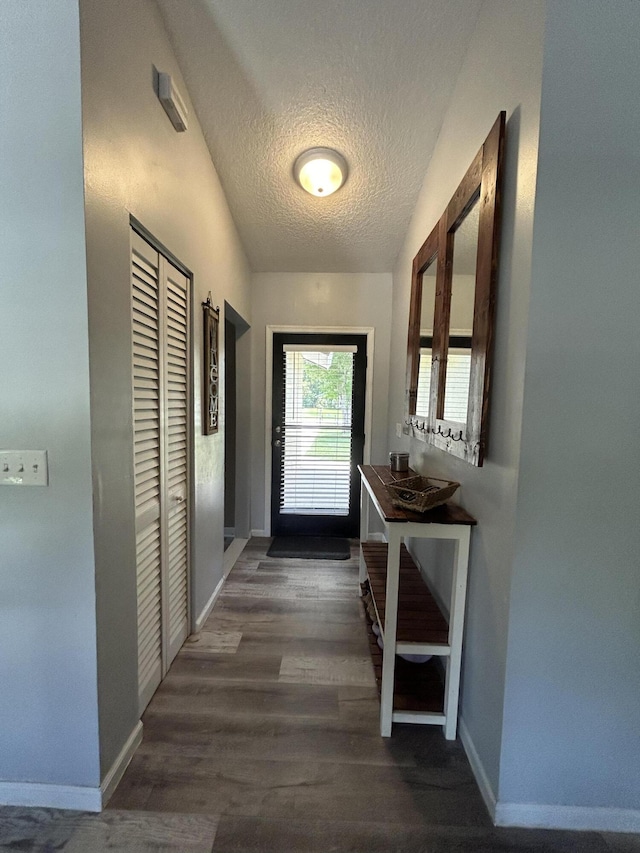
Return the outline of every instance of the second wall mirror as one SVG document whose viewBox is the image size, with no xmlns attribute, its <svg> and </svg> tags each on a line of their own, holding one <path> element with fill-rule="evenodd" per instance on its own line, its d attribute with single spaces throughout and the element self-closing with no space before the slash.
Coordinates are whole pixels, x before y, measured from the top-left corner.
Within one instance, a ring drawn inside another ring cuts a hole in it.
<svg viewBox="0 0 640 853">
<path fill-rule="evenodd" d="M 482 466 L 486 448 L 499 236 L 502 168 L 506 114 L 502 111 L 440 219 L 414 258 L 408 338 L 406 422 L 413 436 L 430 443 L 476 466 Z"/>
</svg>

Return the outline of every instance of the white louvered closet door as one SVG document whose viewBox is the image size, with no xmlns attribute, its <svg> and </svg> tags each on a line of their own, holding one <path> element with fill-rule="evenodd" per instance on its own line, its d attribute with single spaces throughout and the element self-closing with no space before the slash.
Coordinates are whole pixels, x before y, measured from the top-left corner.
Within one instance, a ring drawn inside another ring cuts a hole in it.
<svg viewBox="0 0 640 853">
<path fill-rule="evenodd" d="M 132 232 L 132 305 L 133 373 L 134 482 L 136 521 L 136 559 L 138 610 L 138 674 L 140 711 L 144 708 L 160 683 L 163 673 L 162 600 L 161 495 L 161 362 L 160 333 L 161 319 L 158 252 Z"/>
<path fill-rule="evenodd" d="M 187 440 L 188 432 L 188 282 L 186 277 L 167 261 L 165 265 L 164 278 L 166 299 L 165 328 L 165 456 L 167 513 L 166 536 L 167 571 L 167 593 L 166 597 L 167 621 L 168 667 L 188 635 L 188 444 Z"/>
<path fill-rule="evenodd" d="M 189 314 L 187 278 L 136 233 L 132 231 L 132 261 L 133 407 L 136 526 L 136 559 L 138 606 L 138 664 L 140 713 L 144 710 L 188 633 L 189 562 L 188 441 Z"/>
</svg>

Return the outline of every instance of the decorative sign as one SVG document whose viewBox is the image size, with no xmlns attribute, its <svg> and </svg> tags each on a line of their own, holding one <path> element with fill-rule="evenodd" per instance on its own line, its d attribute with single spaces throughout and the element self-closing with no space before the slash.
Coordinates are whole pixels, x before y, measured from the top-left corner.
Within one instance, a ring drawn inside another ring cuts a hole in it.
<svg viewBox="0 0 640 853">
<path fill-rule="evenodd" d="M 218 432 L 219 414 L 219 308 L 213 308 L 211 300 L 211 294 L 208 295 L 207 301 L 202 303 L 204 320 L 204 373 L 203 406 L 203 434 L 210 435 Z"/>
</svg>

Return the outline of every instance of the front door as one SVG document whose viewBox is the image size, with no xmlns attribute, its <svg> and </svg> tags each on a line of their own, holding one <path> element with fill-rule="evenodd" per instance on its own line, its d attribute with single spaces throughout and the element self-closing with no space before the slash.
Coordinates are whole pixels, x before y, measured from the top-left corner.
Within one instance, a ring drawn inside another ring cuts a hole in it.
<svg viewBox="0 0 640 853">
<path fill-rule="evenodd" d="M 318 535 L 355 537 L 358 533 L 359 495 L 360 484 L 357 467 L 363 460 L 366 365 L 366 336 L 353 334 L 313 334 L 275 333 L 273 340 L 272 463 L 271 535 Z"/>
</svg>

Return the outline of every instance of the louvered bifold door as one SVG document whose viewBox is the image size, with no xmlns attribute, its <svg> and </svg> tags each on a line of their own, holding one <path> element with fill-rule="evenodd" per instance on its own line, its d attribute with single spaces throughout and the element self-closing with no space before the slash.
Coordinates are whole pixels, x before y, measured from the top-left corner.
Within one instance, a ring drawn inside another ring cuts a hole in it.
<svg viewBox="0 0 640 853">
<path fill-rule="evenodd" d="M 188 533 L 188 358 L 189 346 L 188 323 L 188 279 L 166 260 L 163 266 L 166 299 L 164 363 L 165 385 L 165 455 L 167 514 L 166 534 L 167 580 L 165 601 L 167 628 L 167 668 L 188 635 L 188 558 L 189 548 Z"/>
<path fill-rule="evenodd" d="M 138 648 L 139 710 L 143 711 L 187 636 L 189 621 L 189 439 L 188 423 L 189 403 L 189 290 L 187 277 L 136 233 L 132 232 L 132 285 L 134 480 L 136 515 L 136 563 L 138 606 Z"/>
<path fill-rule="evenodd" d="M 144 709 L 160 683 L 163 672 L 162 599 L 161 464 L 161 355 L 160 332 L 161 318 L 158 253 L 136 234 L 132 232 L 132 288 L 134 483 L 136 523 L 136 560 L 138 615 L 138 674 L 140 711 Z"/>
</svg>

